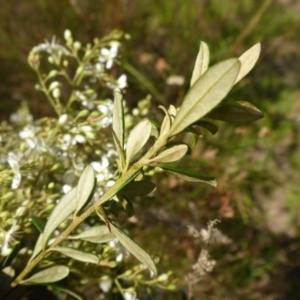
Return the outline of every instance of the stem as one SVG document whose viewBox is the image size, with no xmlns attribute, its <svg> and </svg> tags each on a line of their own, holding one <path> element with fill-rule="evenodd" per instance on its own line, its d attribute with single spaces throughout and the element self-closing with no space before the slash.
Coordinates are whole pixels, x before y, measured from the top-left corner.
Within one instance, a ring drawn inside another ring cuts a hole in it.
<svg viewBox="0 0 300 300">
<path fill-rule="evenodd" d="M 125 173 L 118 179 L 113 187 L 109 190 L 89 208 L 79 216 L 74 216 L 73 220 L 70 224 L 56 239 L 49 247 L 43 251 L 32 260 L 19 275 L 11 284 L 11 288 L 17 286 L 32 269 L 44 258 L 49 254 L 48 251 L 54 248 L 63 241 L 68 238 L 72 231 L 93 213 L 97 210 L 99 206 L 109 200 L 128 183 L 130 182 L 141 169 L 149 163 L 149 159 L 163 147 L 167 143 L 168 137 L 166 135 L 159 138 L 148 152 Z"/>
<path fill-rule="evenodd" d="M 56 104 L 55 101 L 54 101 L 49 93 L 44 81 L 40 73 L 39 72 L 38 70 L 37 72 L 38 78 L 41 85 L 42 86 L 42 90 L 45 94 L 47 98 L 57 114 L 59 117 L 61 114 L 61 113 Z"/>
</svg>

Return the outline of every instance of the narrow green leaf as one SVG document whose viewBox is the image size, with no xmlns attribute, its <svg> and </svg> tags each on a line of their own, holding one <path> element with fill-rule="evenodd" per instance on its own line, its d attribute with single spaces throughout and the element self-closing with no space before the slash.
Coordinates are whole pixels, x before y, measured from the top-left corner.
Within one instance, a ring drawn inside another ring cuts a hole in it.
<svg viewBox="0 0 300 300">
<path fill-rule="evenodd" d="M 237 77 L 235 81 L 235 85 L 238 82 L 246 75 L 251 71 L 258 59 L 260 54 L 261 48 L 261 47 L 260 43 L 258 43 L 245 52 L 245 53 L 238 58 L 241 64 L 241 67 Z"/>
<path fill-rule="evenodd" d="M 62 198 L 54 208 L 46 224 L 44 231 L 43 240 L 42 245 L 43 243 L 43 248 L 46 244 L 48 239 L 52 233 L 62 222 L 66 220 L 71 213 L 76 209 L 76 203 L 77 203 L 76 199 L 77 191 L 76 187 L 75 187 L 68 193 L 62 197 Z"/>
<path fill-rule="evenodd" d="M 61 253 L 67 256 L 82 262 L 98 264 L 99 263 L 99 259 L 96 255 L 76 249 L 67 247 L 57 247 L 49 250 L 54 251 L 56 251 Z"/>
<path fill-rule="evenodd" d="M 147 195 L 155 190 L 156 188 L 155 184 L 154 184 L 150 181 L 132 181 L 127 185 L 119 192 L 121 195 L 128 196 L 143 196 Z"/>
<path fill-rule="evenodd" d="M 113 114 L 112 127 L 120 144 L 122 149 L 123 149 L 124 145 L 124 116 L 123 99 L 122 95 L 117 89 L 114 93 L 114 103 Z"/>
<path fill-rule="evenodd" d="M 29 278 L 22 281 L 21 280 L 21 284 L 26 284 L 24 285 L 31 284 L 38 284 L 54 282 L 58 281 L 68 276 L 69 272 L 69 268 L 65 266 L 54 266 L 39 272 L 33 275 Z"/>
<path fill-rule="evenodd" d="M 159 165 L 159 167 L 166 171 L 167 171 L 184 180 L 190 182 L 200 182 L 209 184 L 213 186 L 217 186 L 217 182 L 216 181 L 213 177 L 209 176 L 196 172 L 183 169 L 172 166 L 166 165 Z"/>
<path fill-rule="evenodd" d="M 209 118 L 216 120 L 220 120 L 230 122 L 247 122 L 254 121 L 260 119 L 264 117 L 264 114 L 258 109 L 255 106 L 248 102 L 242 101 L 238 101 L 240 102 L 231 103 L 227 103 L 216 108 L 209 113 L 206 117 Z"/>
<path fill-rule="evenodd" d="M 40 233 L 43 233 L 45 225 L 45 223 L 41 220 L 38 218 L 34 216 L 31 216 L 30 219 L 31 223 L 37 228 Z"/>
<path fill-rule="evenodd" d="M 214 124 L 210 122 L 202 120 L 200 121 L 199 121 L 191 125 L 196 125 L 204 128 L 211 132 L 212 135 L 216 134 L 218 130 L 218 127 Z"/>
<path fill-rule="evenodd" d="M 129 135 L 126 148 L 126 158 L 127 166 L 129 163 L 133 158 L 142 148 L 145 145 L 149 138 L 151 134 L 152 127 L 151 123 L 147 118 L 136 125 L 132 130 Z"/>
<path fill-rule="evenodd" d="M 141 262 L 145 265 L 153 272 L 155 276 L 157 276 L 157 272 L 156 267 L 152 259 L 148 253 L 147 253 L 135 242 L 119 228 L 113 224 L 111 223 L 110 222 L 111 229 L 112 231 L 118 239 L 121 244 L 133 255 Z"/>
<path fill-rule="evenodd" d="M 77 188 L 77 192 L 76 209 L 75 213 L 78 213 L 81 208 L 85 205 L 92 193 L 95 185 L 95 177 L 94 170 L 91 165 L 87 165 L 80 177 L 79 180 Z"/>
<path fill-rule="evenodd" d="M 114 140 L 117 152 L 119 156 L 119 159 L 115 159 L 117 160 L 118 170 L 121 172 L 125 166 L 126 163 L 124 153 L 120 143 L 114 131 L 112 131 L 114 138 Z"/>
<path fill-rule="evenodd" d="M 35 245 L 35 247 L 33 251 L 32 255 L 29 261 L 31 261 L 34 257 L 40 253 L 43 247 L 44 234 L 42 232 L 39 236 Z"/>
<path fill-rule="evenodd" d="M 106 225 L 99 225 L 92 227 L 79 234 L 75 236 L 69 237 L 69 239 L 79 239 L 94 243 L 105 243 L 113 240 L 116 239 L 115 235 L 111 233 Z"/>
<path fill-rule="evenodd" d="M 177 145 L 165 150 L 159 154 L 155 157 L 150 160 L 151 163 L 155 162 L 156 163 L 167 163 L 176 161 L 180 159 L 186 154 L 188 150 L 188 146 L 184 144 L 180 144 L 182 145 Z"/>
<path fill-rule="evenodd" d="M 195 64 L 193 72 L 191 79 L 190 86 L 192 86 L 200 77 L 207 69 L 209 64 L 209 51 L 208 47 L 206 43 L 201 41 L 199 50 Z"/>
<path fill-rule="evenodd" d="M 194 84 L 190 89 L 184 99 L 181 107 L 174 121 L 170 130 L 170 134 L 174 135 L 180 132 L 190 125 L 197 121 L 203 117 L 221 102 L 231 89 L 234 83 L 240 68 L 240 63 L 238 59 L 233 58 L 220 63 L 214 66 L 205 72 Z"/>
</svg>

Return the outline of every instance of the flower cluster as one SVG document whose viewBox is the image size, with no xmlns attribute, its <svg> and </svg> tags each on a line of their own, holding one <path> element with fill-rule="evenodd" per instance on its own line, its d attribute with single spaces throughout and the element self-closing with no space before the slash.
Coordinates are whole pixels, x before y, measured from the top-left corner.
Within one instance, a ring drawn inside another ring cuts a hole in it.
<svg viewBox="0 0 300 300">
<path fill-rule="evenodd" d="M 115 33 L 101 40 L 95 39 L 94 44 L 84 46 L 79 42 L 74 40 L 70 31 L 65 30 L 65 45 L 55 38 L 40 44 L 33 48 L 28 57 L 28 62 L 37 74 L 39 81 L 35 88 L 42 92 L 54 109 L 57 117 L 47 117 L 35 120 L 25 102 L 10 117 L 10 123 L 4 122 L 0 124 L 1 133 L 0 138 L 0 202 L 1 206 L 0 219 L 0 263 L 4 261 L 25 234 L 36 236 L 37 230 L 42 230 L 39 224 L 45 223 L 55 204 L 77 184 L 80 175 L 87 164 L 91 165 L 95 173 L 97 183 L 91 203 L 103 195 L 115 182 L 118 176 L 116 164 L 117 155 L 110 129 L 114 104 L 111 99 L 113 89 L 123 92 L 127 85 L 127 78 L 124 73 L 114 78 L 112 70 L 119 62 L 121 33 Z M 111 290 L 119 271 L 112 269 L 118 265 L 128 271 L 131 267 L 126 263 L 129 252 L 116 240 L 108 244 L 101 244 L 96 247 L 86 245 L 86 251 L 97 252 L 102 260 L 100 264 L 110 276 L 99 277 L 99 288 L 106 293 Z M 150 98 L 142 100 L 132 116 L 127 108 L 124 104 L 126 126 L 126 131 L 146 115 L 150 106 Z M 135 272 L 124 273 L 122 279 L 130 278 L 131 286 L 137 286 L 137 275 L 143 271 L 145 267 L 138 267 Z M 136 291 L 131 287 L 119 288 L 125 299 L 136 299 Z M 79 232 L 95 223 L 96 218 L 91 217 L 75 229 Z M 32 252 L 32 240 L 21 249 L 23 254 L 29 257 Z M 67 224 L 63 223 L 54 233 L 56 237 Z M 79 245 L 72 241 L 65 241 L 70 246 L 75 248 Z M 85 279 L 92 275 L 88 271 L 80 275 Z M 116 198 L 111 206 L 121 205 Z M 110 212 L 110 217 L 115 217 L 113 208 Z M 45 65 L 44 61 L 48 61 L 50 68 Z M 140 284 L 144 284 L 139 274 Z M 152 285 L 156 281 L 150 280 Z M 21 229 L 20 233 L 16 234 Z"/>
</svg>

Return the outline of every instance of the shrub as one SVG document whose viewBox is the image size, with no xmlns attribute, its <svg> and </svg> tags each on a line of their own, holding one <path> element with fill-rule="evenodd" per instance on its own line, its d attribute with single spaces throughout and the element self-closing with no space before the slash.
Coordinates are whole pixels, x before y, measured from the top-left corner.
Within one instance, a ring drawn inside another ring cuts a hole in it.
<svg viewBox="0 0 300 300">
<path fill-rule="evenodd" d="M 123 38 L 127 36 L 117 31 L 102 39 L 95 39 L 92 44 L 83 45 L 74 39 L 70 31 L 65 30 L 65 45 L 54 38 L 33 48 L 27 59 L 38 78 L 37 90 L 42 92 L 52 106 L 56 116 L 34 120 L 25 103 L 11 117 L 9 123 L 2 122 L 0 140 L 2 145 L 0 154 L 1 210 L 0 216 L 1 228 L 1 298 L 18 299 L 19 295 L 49 293 L 60 295 L 66 293 L 78 299 L 92 297 L 101 291 L 109 300 L 115 293 L 121 293 L 124 299 L 136 299 L 136 292 L 139 286 L 166 288 L 171 290 L 176 288 L 176 280 L 168 273 L 157 276 L 155 261 L 159 258 L 152 257 L 128 236 L 118 223 L 119 214 L 124 210 L 129 218 L 134 215 L 133 197 L 149 195 L 156 189 L 150 178 L 158 172 L 168 172 L 187 181 L 216 185 L 216 180 L 211 176 L 179 167 L 177 162 L 191 152 L 203 130 L 207 130 L 214 134 L 219 129 L 211 120 L 245 122 L 260 119 L 264 115 L 249 102 L 224 102 L 223 100 L 234 85 L 252 69 L 259 56 L 260 44 L 255 45 L 240 57 L 226 60 L 209 68 L 209 50 L 205 43 L 201 42 L 189 88 L 180 108 L 159 106 L 164 115 L 161 125 L 146 118 L 150 104 L 150 98 L 143 99 L 133 115 L 127 107 L 123 97 L 126 86 L 126 75 L 114 76 L 119 70 L 115 66 L 121 62 L 119 50 Z M 206 230 L 194 234 L 203 240 L 203 248 L 193 271 L 188 277 L 191 286 L 214 267 L 214 261 L 209 259 L 208 249 L 216 231 L 212 221 Z M 130 253 L 140 261 L 140 265 L 132 265 L 126 258 Z M 85 291 L 92 281 L 100 290 Z M 144 269 L 150 269 L 150 279 L 145 275 Z"/>
</svg>

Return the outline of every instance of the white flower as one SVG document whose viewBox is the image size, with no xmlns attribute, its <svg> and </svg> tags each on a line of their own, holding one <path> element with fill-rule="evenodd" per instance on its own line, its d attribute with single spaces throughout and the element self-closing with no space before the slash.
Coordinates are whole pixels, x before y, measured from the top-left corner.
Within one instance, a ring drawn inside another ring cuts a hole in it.
<svg viewBox="0 0 300 300">
<path fill-rule="evenodd" d="M 65 184 L 62 188 L 63 193 L 66 194 L 73 188 L 69 185 Z"/>
<path fill-rule="evenodd" d="M 12 249 L 9 248 L 9 243 L 12 237 L 12 235 L 16 226 L 17 222 L 18 221 L 14 219 L 13 223 L 10 229 L 7 231 L 5 235 L 3 244 L 0 246 L 1 248 L 1 253 L 3 256 L 7 256 L 8 255 L 11 253 Z"/>
<path fill-rule="evenodd" d="M 124 296 L 125 300 L 138 300 L 137 296 L 135 291 L 129 292 L 130 291 L 126 291 L 124 294 Z"/>
<path fill-rule="evenodd" d="M 12 181 L 11 188 L 13 189 L 17 189 L 19 186 L 21 182 L 21 175 L 18 161 L 16 156 L 13 152 L 9 152 L 8 156 L 7 161 L 14 172 L 15 173 Z"/>
<path fill-rule="evenodd" d="M 36 52 L 44 52 L 51 53 L 55 52 L 56 55 L 59 51 L 60 52 L 64 54 L 68 56 L 69 52 L 65 47 L 58 43 L 55 37 L 53 37 L 50 42 L 46 40 L 45 42 L 33 48 L 33 51 Z"/>
<path fill-rule="evenodd" d="M 96 178 L 98 182 L 101 182 L 106 181 L 112 177 L 114 175 L 112 174 L 111 174 L 108 167 L 109 167 L 109 161 L 107 157 L 102 155 L 101 162 L 92 162 L 91 165 L 92 166 L 96 173 Z"/>
<path fill-rule="evenodd" d="M 23 139 L 34 138 L 35 136 L 35 127 L 31 125 L 28 125 L 24 127 L 22 131 L 19 132 L 19 135 L 21 139 Z"/>
<path fill-rule="evenodd" d="M 120 91 L 126 87 L 127 85 L 127 76 L 124 74 L 122 74 L 117 80 L 115 83 L 107 82 L 106 85 L 111 89 L 115 90 Z"/>
<path fill-rule="evenodd" d="M 106 277 L 101 278 L 101 280 L 99 284 L 99 288 L 105 293 L 106 293 L 111 289 L 113 281 L 112 280 L 110 277 L 104 276 Z"/>
<path fill-rule="evenodd" d="M 110 49 L 106 48 L 102 48 L 100 51 L 99 63 L 100 62 L 105 63 L 105 65 L 106 69 L 110 69 L 112 67 L 114 60 L 116 57 L 118 53 L 119 43 L 115 41 L 113 42 L 111 42 L 111 46 Z"/>
<path fill-rule="evenodd" d="M 116 262 L 121 262 L 123 260 L 124 256 L 127 257 L 129 257 L 130 254 L 128 250 L 123 246 L 119 243 L 117 239 L 114 240 L 109 242 L 108 245 L 113 248 L 115 249 L 116 255 Z"/>
<path fill-rule="evenodd" d="M 113 107 L 114 104 L 113 104 L 112 100 L 108 99 L 107 99 L 105 104 L 101 104 L 97 106 L 98 110 L 105 116 L 99 121 L 100 126 L 101 124 L 103 128 L 104 128 L 108 126 L 112 123 Z"/>
</svg>

